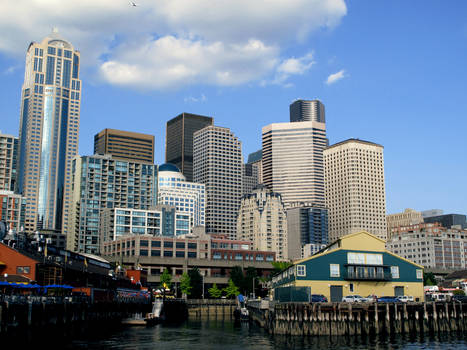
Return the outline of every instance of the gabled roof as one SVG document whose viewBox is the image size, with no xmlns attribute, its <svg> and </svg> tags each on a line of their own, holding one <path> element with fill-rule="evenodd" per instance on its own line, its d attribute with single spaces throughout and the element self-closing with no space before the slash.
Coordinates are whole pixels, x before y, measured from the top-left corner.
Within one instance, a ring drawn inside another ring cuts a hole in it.
<svg viewBox="0 0 467 350">
<path fill-rule="evenodd" d="M 294 262 L 294 265 L 318 258 L 333 252 L 340 250 L 369 251 L 368 252 L 383 252 L 394 256 L 413 265 L 423 269 L 424 267 L 393 253 L 386 249 L 386 241 L 366 231 L 355 232 L 341 237 L 312 256 L 304 259 L 299 260 Z M 362 239 L 366 240 L 363 246 L 362 244 Z"/>
</svg>

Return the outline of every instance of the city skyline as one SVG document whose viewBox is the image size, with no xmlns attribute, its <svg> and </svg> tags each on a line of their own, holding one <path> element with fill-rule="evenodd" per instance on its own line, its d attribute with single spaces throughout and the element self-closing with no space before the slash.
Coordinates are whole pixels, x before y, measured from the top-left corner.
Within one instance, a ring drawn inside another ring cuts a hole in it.
<svg viewBox="0 0 467 350">
<path fill-rule="evenodd" d="M 146 86 L 138 90 L 106 80 L 101 80 L 92 74 L 98 65 L 96 57 L 103 49 L 86 43 L 76 30 L 80 25 L 84 33 L 90 22 L 79 23 L 71 27 L 57 17 L 47 16 L 34 31 L 5 20 L 1 25 L 13 40 L 7 39 L 0 44 L 0 82 L 3 87 L 0 96 L 2 132 L 18 136 L 20 95 L 24 69 L 24 55 L 30 41 L 39 41 L 50 32 L 52 26 L 57 25 L 62 35 L 79 48 L 86 61 L 81 73 L 83 82 L 83 102 L 81 108 L 79 155 L 92 155 L 93 135 L 106 127 L 151 134 L 156 136 L 156 164 L 164 163 L 165 123 L 176 115 L 185 112 L 214 116 L 217 125 L 230 128 L 242 141 L 244 155 L 259 149 L 261 144 L 261 128 L 268 124 L 288 121 L 288 107 L 297 98 L 318 99 L 326 105 L 327 134 L 332 144 L 354 137 L 382 144 L 385 148 L 385 171 L 388 213 L 400 212 L 409 207 L 418 210 L 441 208 L 447 213 L 467 213 L 466 194 L 462 183 L 467 165 L 462 161 L 467 145 L 463 134 L 467 104 L 463 99 L 467 78 L 461 67 L 466 58 L 466 35 L 465 22 L 461 15 L 466 5 L 460 2 L 448 8 L 437 2 L 403 5 L 402 1 L 384 5 L 365 2 L 352 4 L 336 1 L 340 10 L 316 13 L 330 22 L 316 21 L 326 28 L 303 34 L 302 41 L 296 39 L 300 30 L 295 27 L 284 32 L 286 38 L 278 38 L 275 68 L 243 81 L 223 85 L 208 78 L 181 84 L 179 88 L 155 89 Z M 273 40 L 258 28 L 249 28 L 264 44 L 265 51 L 259 56 L 267 56 Z M 211 38 L 190 21 L 186 26 L 210 42 L 224 42 L 222 38 Z M 440 13 L 450 20 L 435 28 L 431 24 Z M 24 6 L 13 9 L 2 3 L 2 11 L 13 18 L 16 10 L 23 10 Z M 112 44 L 117 47 L 129 42 L 118 36 Z M 260 24 L 270 34 L 276 33 L 261 21 Z M 102 56 L 102 62 L 106 63 L 111 60 Z M 114 49 L 108 54 L 116 58 Z M 175 22 L 172 33 L 177 33 Z M 230 39 L 248 41 L 248 38 Z M 46 13 L 39 11 L 37 18 Z M 219 24 L 219 29 L 229 29 Z M 147 6 L 143 0 L 140 7 Z M 132 8 L 124 8 L 125 13 Z"/>
</svg>

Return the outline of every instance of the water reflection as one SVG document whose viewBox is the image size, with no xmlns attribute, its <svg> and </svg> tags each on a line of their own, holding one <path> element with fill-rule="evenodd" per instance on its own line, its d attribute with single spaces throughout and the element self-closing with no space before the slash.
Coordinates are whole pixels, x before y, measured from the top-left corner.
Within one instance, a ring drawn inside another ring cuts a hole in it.
<svg viewBox="0 0 467 350">
<path fill-rule="evenodd" d="M 26 336 L 15 336 L 13 340 L 16 348 L 22 348 L 27 346 L 68 349 L 177 349 L 202 350 L 219 349 L 226 350 L 249 349 L 253 350 L 280 349 L 376 349 L 458 349 L 467 348 L 467 336 L 462 333 L 445 333 L 432 336 L 422 336 L 412 337 L 408 336 L 363 338 L 358 336 L 352 337 L 306 337 L 270 335 L 259 327 L 251 323 L 235 323 L 229 319 L 198 319 L 188 321 L 179 325 L 166 326 L 158 325 L 154 327 L 120 327 L 122 326 L 80 328 L 67 333 L 56 332 L 52 335 L 43 333 Z M 2 345 L 6 345 L 10 342 L 3 342 Z"/>
</svg>

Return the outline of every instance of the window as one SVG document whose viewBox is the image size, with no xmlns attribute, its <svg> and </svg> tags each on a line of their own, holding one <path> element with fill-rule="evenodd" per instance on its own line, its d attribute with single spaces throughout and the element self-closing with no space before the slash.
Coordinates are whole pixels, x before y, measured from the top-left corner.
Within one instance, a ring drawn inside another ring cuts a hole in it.
<svg viewBox="0 0 467 350">
<path fill-rule="evenodd" d="M 354 292 L 354 287 L 353 283 L 350 283 L 349 286 L 349 290 L 350 292 Z"/>
<path fill-rule="evenodd" d="M 151 256 L 160 257 L 161 255 L 161 254 L 160 250 L 151 250 Z"/>
<path fill-rule="evenodd" d="M 176 251 L 176 257 L 183 258 L 185 257 L 185 252 L 183 251 Z"/>
<path fill-rule="evenodd" d="M 421 269 L 417 269 L 416 272 L 416 278 L 419 279 L 423 279 L 423 270 Z"/>
<path fill-rule="evenodd" d="M 304 265 L 297 265 L 297 276 L 301 277 L 305 277 L 306 275 L 306 266 Z"/>
<path fill-rule="evenodd" d="M 338 264 L 330 264 L 330 276 L 333 277 L 340 277 L 340 268 L 339 270 L 340 265 Z"/>
<path fill-rule="evenodd" d="M 346 255 L 348 255 L 348 264 L 365 264 L 365 254 L 363 253 L 352 253 L 350 252 Z"/>
<path fill-rule="evenodd" d="M 159 241 L 152 241 L 151 243 L 151 247 L 159 247 L 161 246 L 161 242 Z"/>
<path fill-rule="evenodd" d="M 148 256 L 148 250 L 146 249 L 142 250 L 144 249 L 140 249 L 140 256 Z"/>
<path fill-rule="evenodd" d="M 399 267 L 397 266 L 391 266 L 391 272 L 392 278 L 399 278 Z"/>
</svg>

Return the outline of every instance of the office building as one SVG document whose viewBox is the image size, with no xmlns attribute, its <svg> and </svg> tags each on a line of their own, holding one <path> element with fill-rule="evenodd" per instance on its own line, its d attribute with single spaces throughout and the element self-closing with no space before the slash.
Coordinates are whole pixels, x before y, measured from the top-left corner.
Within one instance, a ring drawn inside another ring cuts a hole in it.
<svg viewBox="0 0 467 350">
<path fill-rule="evenodd" d="M 7 229 L 12 230 L 17 232 L 21 232 L 24 226 L 25 214 L 26 199 L 22 196 L 11 191 L 0 190 L 0 220 L 5 221 L 7 225 Z"/>
<path fill-rule="evenodd" d="M 104 242 L 115 240 L 121 236 L 132 235 L 141 235 L 164 236 L 171 237 L 185 235 L 190 233 L 189 225 L 190 221 L 190 217 L 188 214 L 179 212 L 174 206 L 162 205 L 158 205 L 154 208 L 145 210 L 129 208 L 118 208 L 104 209 L 101 215 L 101 224 L 100 228 L 101 236 L 101 249 Z"/>
<path fill-rule="evenodd" d="M 387 215 L 387 228 L 388 236 L 387 234 L 388 240 L 391 236 L 391 229 L 401 226 L 406 226 L 418 224 L 423 222 L 422 213 L 409 208 L 404 210 L 404 212 Z"/>
<path fill-rule="evenodd" d="M 444 211 L 440 209 L 429 209 L 431 210 L 426 210 L 421 212 L 423 218 L 436 216 L 440 216 L 443 215 Z"/>
<path fill-rule="evenodd" d="M 387 249 L 400 256 L 428 268 L 460 270 L 467 268 L 467 230 L 443 227 L 439 222 L 434 223 L 425 223 L 396 227 L 391 230 L 391 237 L 386 244 Z"/>
<path fill-rule="evenodd" d="M 27 51 L 24 82 L 22 88 L 20 112 L 18 171 L 17 191 L 27 198 L 25 221 L 25 232 L 31 232 L 37 229 L 49 229 L 60 230 L 67 220 L 70 208 L 69 204 L 71 189 L 71 161 L 78 151 L 81 91 L 80 68 L 80 54 L 71 43 L 64 39 L 55 30 L 40 43 L 31 42 Z"/>
<path fill-rule="evenodd" d="M 9 191 L 15 191 L 15 186 L 17 174 L 17 169 L 18 143 L 18 138 L 14 136 L 0 133 L 0 190 Z"/>
<path fill-rule="evenodd" d="M 350 139 L 330 146 L 324 151 L 325 167 L 326 206 L 329 210 L 329 242 L 333 241 L 344 235 L 364 230 L 385 240 L 387 235 L 384 168 L 383 151 L 383 146 L 371 142 L 354 139 Z"/>
<path fill-rule="evenodd" d="M 111 154 L 114 159 L 118 159 L 130 161 L 154 163 L 154 145 L 155 139 L 153 135 L 144 134 L 140 133 L 110 129 L 106 128 L 94 136 L 94 154 L 98 154 L 102 155 L 107 154 Z"/>
<path fill-rule="evenodd" d="M 193 154 L 194 182 L 205 184 L 206 196 L 206 204 L 205 219 L 206 233 L 212 234 L 213 233 L 228 235 L 231 239 L 236 239 L 236 221 L 243 189 L 242 184 L 242 154 L 241 143 L 235 135 L 227 128 L 215 126 L 209 126 L 194 133 L 193 150 Z"/>
<path fill-rule="evenodd" d="M 467 229 L 466 215 L 458 214 L 443 214 L 445 215 L 441 215 L 426 217 L 424 217 L 423 220 L 426 223 L 431 223 L 440 222 L 443 227 L 450 228 L 454 226 L 458 226 L 463 229 Z"/>
<path fill-rule="evenodd" d="M 308 257 L 321 249 L 328 244 L 328 209 L 320 207 L 315 207 L 310 204 L 302 203 L 297 203 L 287 210 L 288 238 L 289 259 L 295 260 Z"/>
<path fill-rule="evenodd" d="M 243 186 L 243 195 L 246 195 L 252 192 L 255 187 L 258 186 L 258 168 L 252 164 L 248 163 L 242 165 L 242 169 L 243 179 L 242 178 Z"/>
<path fill-rule="evenodd" d="M 324 206 L 325 202 L 324 195 L 324 174 L 323 151 L 326 146 L 326 131 L 324 123 L 312 121 L 305 122 L 275 123 L 262 128 L 262 153 L 263 183 L 272 190 L 281 194 L 285 204 L 288 208 L 292 203 L 301 202 L 312 203 L 316 206 Z"/>
<path fill-rule="evenodd" d="M 175 206 L 177 210 L 190 216 L 190 233 L 193 232 L 193 227 L 200 226 L 205 226 L 205 216 L 206 200 L 205 185 L 198 183 L 188 182 L 185 177 L 175 165 L 167 163 L 158 166 L 158 203 Z"/>
<path fill-rule="evenodd" d="M 205 116 L 188 113 L 183 113 L 167 122 L 166 135 L 166 163 L 170 163 L 176 165 L 182 172 L 185 176 L 187 181 L 194 181 L 193 174 L 193 134 L 197 131 L 202 129 L 207 126 L 213 125 L 213 118 Z"/>
<path fill-rule="evenodd" d="M 68 230 L 64 232 L 67 236 L 67 249 L 74 251 L 84 253 L 99 254 L 100 240 L 100 216 L 104 209 L 123 208 L 141 209 L 145 210 L 155 206 L 157 202 L 157 170 L 155 165 L 147 163 L 126 161 L 114 159 L 111 155 L 95 155 L 91 156 L 79 156 L 74 158 L 72 164 L 72 179 L 73 191 L 71 211 Z"/>
<path fill-rule="evenodd" d="M 252 166 L 256 168 L 257 175 L 258 179 L 258 184 L 262 184 L 263 182 L 263 177 L 262 156 L 262 149 L 252 153 L 248 156 L 247 164 L 251 164 Z"/>
<path fill-rule="evenodd" d="M 280 194 L 275 193 L 263 186 L 258 186 L 249 194 L 243 196 L 241 202 L 237 220 L 237 235 L 238 239 L 249 241 L 253 243 L 253 249 L 264 251 L 271 251 L 276 253 L 277 260 L 288 261 L 287 222 L 287 215 Z"/>
<path fill-rule="evenodd" d="M 321 123 L 325 123 L 325 109 L 324 105 L 321 101 L 317 100 L 295 100 L 290 106 L 290 122 L 295 122 L 312 121 Z"/>
</svg>

